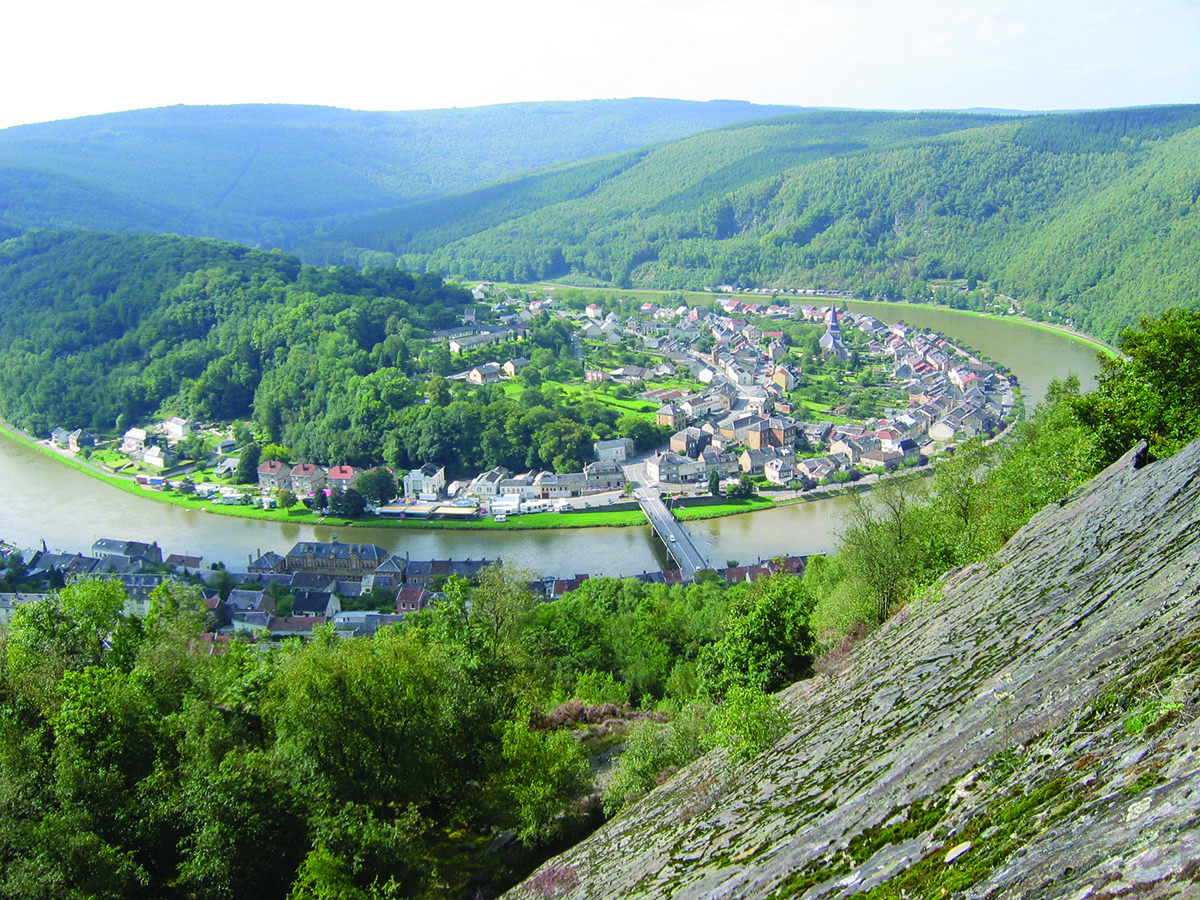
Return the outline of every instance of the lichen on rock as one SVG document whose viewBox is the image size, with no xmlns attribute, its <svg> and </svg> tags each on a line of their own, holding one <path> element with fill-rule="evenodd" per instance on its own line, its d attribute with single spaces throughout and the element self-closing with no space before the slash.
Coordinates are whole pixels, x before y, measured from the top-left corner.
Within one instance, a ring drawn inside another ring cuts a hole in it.
<svg viewBox="0 0 1200 900">
<path fill-rule="evenodd" d="M 795 725 L 774 747 L 732 773 L 720 750 L 702 758 L 549 865 L 572 868 L 580 880 L 561 896 L 573 898 L 912 897 L 1166 897 L 1200 893 L 1200 737 L 1196 717 L 1200 696 L 1200 441 L 1168 459 L 1145 464 L 1143 451 L 1135 450 L 1067 498 L 1043 510 L 996 555 L 995 564 L 970 566 L 944 579 L 942 595 L 889 622 L 860 644 L 837 674 L 794 684 L 780 695 Z M 952 851 L 969 843 L 971 849 L 947 861 Z M 531 896 L 527 881 L 512 896 Z"/>
</svg>

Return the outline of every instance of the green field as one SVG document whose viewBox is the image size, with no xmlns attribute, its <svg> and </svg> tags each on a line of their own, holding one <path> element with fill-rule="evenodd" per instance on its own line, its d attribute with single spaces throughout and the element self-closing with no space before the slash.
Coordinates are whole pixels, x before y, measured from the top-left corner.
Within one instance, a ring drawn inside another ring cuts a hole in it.
<svg viewBox="0 0 1200 900">
<path fill-rule="evenodd" d="M 736 515 L 777 506 L 775 501 L 755 495 L 749 498 L 736 500 L 729 500 L 724 503 L 697 507 L 676 507 L 673 511 L 681 521 L 701 520 Z"/>
</svg>

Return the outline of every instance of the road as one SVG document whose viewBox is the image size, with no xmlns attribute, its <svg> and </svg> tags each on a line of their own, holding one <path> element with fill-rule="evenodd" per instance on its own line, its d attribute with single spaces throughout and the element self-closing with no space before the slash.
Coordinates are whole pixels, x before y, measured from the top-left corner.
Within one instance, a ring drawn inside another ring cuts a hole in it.
<svg viewBox="0 0 1200 900">
<path fill-rule="evenodd" d="M 635 491 L 635 496 L 642 510 L 671 555 L 676 561 L 685 580 L 694 580 L 697 572 L 709 566 L 697 547 L 690 533 L 673 516 L 661 499 L 657 492 L 651 489 L 643 488 Z"/>
</svg>

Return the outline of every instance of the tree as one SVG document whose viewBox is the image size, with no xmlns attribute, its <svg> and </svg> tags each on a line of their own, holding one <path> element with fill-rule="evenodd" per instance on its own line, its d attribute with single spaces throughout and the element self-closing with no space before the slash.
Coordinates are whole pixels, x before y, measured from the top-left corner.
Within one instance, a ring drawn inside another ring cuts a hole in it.
<svg viewBox="0 0 1200 900">
<path fill-rule="evenodd" d="M 487 775 L 496 749 L 495 714 L 490 699 L 464 675 L 458 658 L 446 647 L 422 639 L 417 633 L 384 630 L 368 641 L 335 641 L 331 633 L 319 634 L 300 651 L 284 656 L 270 719 L 278 734 L 277 750 L 280 761 L 304 783 L 317 808 L 333 813 L 347 803 L 362 804 L 381 816 L 395 816 L 411 804 L 437 803 L 448 809 L 471 804 L 469 783 Z"/>
<path fill-rule="evenodd" d="M 436 375 L 429 380 L 426 386 L 426 395 L 430 404 L 436 407 L 444 407 L 450 404 L 452 398 L 448 381 L 441 375 Z"/>
<path fill-rule="evenodd" d="M 249 423 L 242 421 L 235 421 L 232 426 L 231 431 L 233 440 L 237 446 L 243 447 L 254 441 L 254 435 Z"/>
<path fill-rule="evenodd" d="M 755 491 L 755 486 L 752 478 L 748 472 L 742 472 L 736 485 L 728 487 L 725 495 L 731 499 L 741 499 L 748 498 L 754 495 Z"/>
<path fill-rule="evenodd" d="M 715 496 L 720 495 L 720 483 L 721 481 L 719 472 L 714 470 L 709 473 L 708 482 L 708 491 L 710 495 Z"/>
<path fill-rule="evenodd" d="M 290 490 L 284 489 L 279 492 L 277 498 L 277 502 L 280 509 L 289 509 L 295 506 L 298 501 L 297 496 Z"/>
<path fill-rule="evenodd" d="M 208 461 L 209 455 L 202 436 L 198 433 L 194 433 L 178 443 L 177 451 L 181 459 L 189 459 L 202 463 Z"/>
<path fill-rule="evenodd" d="M 362 516 L 365 511 L 366 505 L 365 499 L 359 491 L 352 487 L 342 492 L 335 491 L 330 499 L 330 510 L 333 515 L 349 518 L 356 518 Z"/>
<path fill-rule="evenodd" d="M 867 499 L 861 494 L 852 495 L 852 509 L 841 535 L 842 546 L 838 555 L 850 578 L 869 607 L 872 618 L 878 622 L 884 621 L 896 605 L 907 599 L 914 586 L 920 560 L 917 550 L 918 531 L 915 500 L 919 486 L 912 478 L 884 481 Z"/>
<path fill-rule="evenodd" d="M 24 693 L 35 698 L 46 708 L 56 708 L 62 699 L 57 685 L 65 671 L 82 669 L 101 663 L 106 650 L 108 637 L 118 625 L 125 600 L 125 592 L 119 582 L 94 580 L 73 583 L 55 594 L 19 606 L 14 612 L 3 649 L 8 678 Z"/>
<path fill-rule="evenodd" d="M 591 444 L 592 435 L 577 423 L 565 418 L 561 418 L 542 426 L 535 435 L 535 442 L 538 453 L 543 462 L 552 465 L 556 472 L 567 472 L 580 471 Z"/>
<path fill-rule="evenodd" d="M 260 459 L 263 461 L 278 461 L 286 463 L 290 461 L 293 452 L 287 447 L 274 443 L 269 443 L 262 447 Z"/>
<path fill-rule="evenodd" d="M 249 443 L 243 447 L 235 473 L 235 481 L 239 484 L 249 484 L 256 483 L 258 478 L 258 469 L 261 452 L 260 447 L 255 443 Z"/>
<path fill-rule="evenodd" d="M 397 496 L 397 483 L 395 477 L 385 468 L 377 467 L 362 474 L 355 483 L 355 487 L 365 500 L 373 506 L 381 506 L 387 504 Z"/>
<path fill-rule="evenodd" d="M 515 801 L 520 838 L 528 843 L 547 841 L 555 836 L 562 824 L 561 814 L 568 803 L 584 794 L 591 782 L 586 749 L 567 731 L 534 732 L 529 729 L 529 710 L 527 706 L 518 709 L 514 719 L 505 724 L 503 738 L 503 756 L 508 766 L 504 781 Z"/>
<path fill-rule="evenodd" d="M 1158 456 L 1170 455 L 1200 434 L 1200 310 L 1173 309 L 1154 319 L 1142 318 L 1137 327 L 1120 331 L 1119 344 L 1124 357 L 1104 357 L 1097 390 L 1081 398 L 1076 405 L 1083 422 L 1095 430 L 1104 461 L 1112 461 L 1128 450 L 1140 439 L 1148 440 L 1152 453 Z"/>
<path fill-rule="evenodd" d="M 723 622 L 725 632 L 721 639 L 703 650 L 700 659 L 700 674 L 705 690 L 713 697 L 725 696 L 732 685 L 741 685 L 761 691 L 772 692 L 811 673 L 815 650 L 815 642 L 808 623 L 815 601 L 801 578 L 793 575 L 779 574 L 755 582 L 746 589 L 731 594 L 729 607 Z"/>
<path fill-rule="evenodd" d="M 743 685 L 734 685 L 725 700 L 714 708 L 710 716 L 712 731 L 709 739 L 712 744 L 724 747 L 733 762 L 747 762 L 776 743 L 786 733 L 789 723 L 789 716 L 775 696 Z"/>
</svg>

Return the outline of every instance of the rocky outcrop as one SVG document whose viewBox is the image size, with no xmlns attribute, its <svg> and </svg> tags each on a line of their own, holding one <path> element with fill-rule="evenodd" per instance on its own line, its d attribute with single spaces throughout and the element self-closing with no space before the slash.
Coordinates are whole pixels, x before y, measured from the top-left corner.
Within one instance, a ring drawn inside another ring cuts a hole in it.
<svg viewBox="0 0 1200 900">
<path fill-rule="evenodd" d="M 1102 898 L 1200 895 L 1200 605 L 1200 447 L 1199 441 L 1170 459 L 1145 465 L 1133 452 L 1071 496 L 1040 513 L 991 560 L 947 575 L 934 593 L 904 610 L 858 647 L 842 672 L 796 684 L 780 695 L 794 720 L 793 732 L 747 766 L 735 767 L 718 751 L 697 762 L 513 891 L 514 896 L 560 896 L 573 898 L 942 897 Z"/>
</svg>

